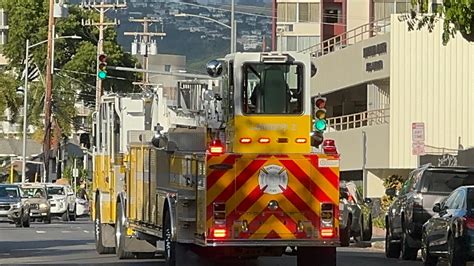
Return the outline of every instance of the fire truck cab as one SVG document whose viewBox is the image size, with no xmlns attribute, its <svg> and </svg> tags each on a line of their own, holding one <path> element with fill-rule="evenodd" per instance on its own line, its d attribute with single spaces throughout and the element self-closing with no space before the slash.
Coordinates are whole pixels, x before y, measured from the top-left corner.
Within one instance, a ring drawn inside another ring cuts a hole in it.
<svg viewBox="0 0 474 266">
<path fill-rule="evenodd" d="M 160 89 L 147 96 L 104 96 L 100 110 L 96 115 L 96 141 L 94 175 L 95 202 L 93 212 L 96 230 L 96 247 L 100 254 L 115 251 L 119 258 L 163 252 L 167 265 L 191 265 L 226 258 L 256 258 L 260 256 L 281 256 L 288 247 L 292 247 L 297 257 L 298 265 L 335 265 L 338 244 L 339 161 L 336 155 L 323 153 L 311 146 L 312 120 L 310 94 L 310 79 L 314 72 L 308 55 L 289 53 L 237 53 L 210 62 L 206 68 L 211 78 L 219 79 L 219 88 L 211 86 L 192 87 L 186 94 L 190 96 L 185 108 L 166 105 L 166 99 Z"/>
</svg>

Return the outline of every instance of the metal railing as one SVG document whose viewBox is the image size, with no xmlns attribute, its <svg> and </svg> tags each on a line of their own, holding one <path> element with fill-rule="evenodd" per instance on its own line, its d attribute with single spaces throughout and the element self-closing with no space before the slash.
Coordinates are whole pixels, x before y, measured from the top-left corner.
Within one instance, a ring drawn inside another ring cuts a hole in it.
<svg viewBox="0 0 474 266">
<path fill-rule="evenodd" d="M 388 124 L 390 115 L 390 109 L 380 109 L 376 110 L 373 110 L 341 116 L 328 118 L 327 123 L 328 132 L 340 131 L 359 128 L 368 126 L 372 126 L 384 124 Z"/>
<path fill-rule="evenodd" d="M 381 19 L 360 26 L 336 36 L 335 36 L 320 43 L 300 51 L 300 52 L 305 53 L 311 53 L 311 57 L 319 57 L 341 49 L 367 39 L 389 32 L 390 17 Z"/>
</svg>

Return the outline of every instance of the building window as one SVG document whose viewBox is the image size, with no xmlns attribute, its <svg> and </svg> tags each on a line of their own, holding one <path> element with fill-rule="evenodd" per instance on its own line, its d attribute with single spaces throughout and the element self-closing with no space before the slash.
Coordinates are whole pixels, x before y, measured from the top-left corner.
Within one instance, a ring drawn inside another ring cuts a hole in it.
<svg viewBox="0 0 474 266">
<path fill-rule="evenodd" d="M 287 39 L 287 50 L 290 51 L 296 51 L 297 49 L 297 37 L 295 36 L 288 36 Z"/>
<path fill-rule="evenodd" d="M 324 22 L 326 23 L 335 24 L 339 22 L 339 10 L 337 9 L 326 9 L 324 12 Z"/>
<path fill-rule="evenodd" d="M 164 70 L 166 72 L 171 72 L 171 65 L 165 65 Z"/>
<path fill-rule="evenodd" d="M 278 18 L 279 22 L 296 22 L 296 13 L 297 8 L 296 3 L 279 3 L 277 13 L 278 11 Z"/>
<path fill-rule="evenodd" d="M 319 22 L 319 16 L 320 18 L 319 11 L 319 3 L 299 3 L 298 8 L 298 22 Z"/>
<path fill-rule="evenodd" d="M 298 39 L 298 51 L 301 51 L 306 49 L 319 43 L 320 41 L 320 37 L 318 36 L 299 36 Z"/>
</svg>

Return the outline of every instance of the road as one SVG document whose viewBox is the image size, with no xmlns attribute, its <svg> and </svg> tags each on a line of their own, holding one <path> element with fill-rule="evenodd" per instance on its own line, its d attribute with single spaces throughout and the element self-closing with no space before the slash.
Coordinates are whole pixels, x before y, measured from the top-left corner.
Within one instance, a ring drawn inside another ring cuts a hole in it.
<svg viewBox="0 0 474 266">
<path fill-rule="evenodd" d="M 7 223 L 0 223 L 0 264 L 78 264 L 101 265 L 113 264 L 140 265 L 163 265 L 163 260 L 158 257 L 156 260 L 131 260 L 121 261 L 116 259 L 115 255 L 98 255 L 95 251 L 94 243 L 93 226 L 91 222 L 84 218 L 75 222 L 65 223 L 54 219 L 52 224 L 32 223 L 30 228 L 16 228 L 12 225 Z M 375 266 L 382 265 L 386 266 L 391 265 L 422 265 L 421 261 L 411 262 L 385 258 L 382 250 L 371 248 L 348 247 L 350 248 L 338 248 L 338 261 L 337 265 L 354 265 Z M 296 265 L 296 259 L 292 256 L 261 258 L 255 263 L 251 265 L 266 266 L 279 266 Z M 238 265 L 242 266 L 241 261 Z"/>
</svg>

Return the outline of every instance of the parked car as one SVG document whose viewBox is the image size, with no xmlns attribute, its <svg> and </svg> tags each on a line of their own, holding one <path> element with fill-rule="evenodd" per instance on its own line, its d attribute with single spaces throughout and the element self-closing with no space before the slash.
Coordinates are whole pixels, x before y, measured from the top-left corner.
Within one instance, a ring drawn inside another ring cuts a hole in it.
<svg viewBox="0 0 474 266">
<path fill-rule="evenodd" d="M 16 227 L 30 227 L 29 206 L 28 201 L 22 201 L 22 195 L 19 186 L 15 185 L 0 184 L 0 218 L 8 219 L 10 222 L 15 223 Z"/>
<path fill-rule="evenodd" d="M 89 215 L 90 211 L 89 199 L 87 195 L 86 190 L 82 187 L 81 187 L 78 192 L 76 199 L 76 215 L 79 216 L 84 216 Z"/>
<path fill-rule="evenodd" d="M 442 201 L 454 190 L 460 186 L 474 184 L 474 170 L 460 167 L 434 167 L 430 165 L 426 165 L 411 172 L 398 193 L 393 189 L 386 190 L 387 195 L 397 196 L 389 208 L 386 215 L 386 234 L 385 249 L 386 257 L 395 258 L 401 257 L 406 260 L 415 260 L 417 257 L 417 253 L 421 246 L 422 228 L 423 224 L 431 218 L 434 214 L 432 209 L 435 204 Z"/>
<path fill-rule="evenodd" d="M 474 259 L 474 186 L 462 186 L 451 193 L 445 201 L 434 205 L 433 210 L 436 214 L 423 225 L 422 234 L 422 259 L 425 266 L 437 265 L 438 257 L 443 257 L 447 258 L 450 265 L 465 265 L 466 261 Z"/>
<path fill-rule="evenodd" d="M 51 216 L 57 216 L 61 217 L 63 221 L 76 221 L 76 197 L 73 190 L 72 190 L 71 186 L 51 183 L 46 184 L 46 186 L 48 195 L 52 197 L 49 201 L 51 208 Z"/>
<path fill-rule="evenodd" d="M 48 224 L 51 223 L 51 217 L 49 199 L 53 197 L 48 196 L 46 188 L 44 184 L 34 183 L 25 183 L 20 185 L 22 190 L 23 190 L 24 196 L 28 198 L 28 200 L 30 207 L 30 217 L 34 219 L 38 219 L 43 221 L 43 222 Z"/>
<path fill-rule="evenodd" d="M 355 183 L 351 182 L 343 182 L 340 183 L 340 202 L 339 206 L 340 214 L 340 238 L 341 246 L 349 246 L 351 236 L 357 241 L 370 241 L 372 237 L 372 218 L 371 214 L 372 206 L 372 199 L 364 199 L 360 192 L 358 191 Z"/>
</svg>

